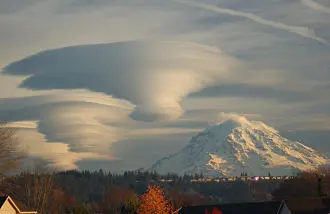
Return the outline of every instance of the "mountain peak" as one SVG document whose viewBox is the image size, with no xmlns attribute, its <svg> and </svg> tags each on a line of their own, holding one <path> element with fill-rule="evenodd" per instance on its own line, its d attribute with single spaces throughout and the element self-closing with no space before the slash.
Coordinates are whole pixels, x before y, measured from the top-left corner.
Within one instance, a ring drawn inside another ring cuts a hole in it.
<svg viewBox="0 0 330 214">
<path fill-rule="evenodd" d="M 180 174 L 189 173 L 187 174 L 202 173 L 208 176 L 238 176 L 242 171 L 247 172 L 251 175 L 264 175 L 271 171 L 272 174 L 283 175 L 292 174 L 294 171 L 312 169 L 320 165 L 327 163 L 327 159 L 313 149 L 295 141 L 291 141 L 281 136 L 277 130 L 259 121 L 250 121 L 246 118 L 242 116 L 233 114 L 222 114 L 220 117 L 220 122 L 205 129 L 193 137 L 190 141 L 188 145 L 179 152 L 161 160 L 152 166 L 152 169 L 162 173 L 174 172 Z"/>
<path fill-rule="evenodd" d="M 278 131 L 271 127 L 260 121 L 257 121 L 249 120 L 245 117 L 241 115 L 235 114 L 227 114 L 223 113 L 219 115 L 219 122 L 216 123 L 208 127 L 201 132 L 202 134 L 205 133 L 212 133 L 215 135 L 227 137 L 234 131 L 237 133 L 238 132 L 248 132 L 246 131 L 253 132 L 259 130 L 263 132 L 273 133 L 274 134 L 278 134 Z"/>
</svg>

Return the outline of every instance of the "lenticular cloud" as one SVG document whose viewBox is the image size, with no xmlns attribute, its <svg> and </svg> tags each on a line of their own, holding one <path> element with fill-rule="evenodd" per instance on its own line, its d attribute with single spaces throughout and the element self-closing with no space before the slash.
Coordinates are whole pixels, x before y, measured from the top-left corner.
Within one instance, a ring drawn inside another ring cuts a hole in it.
<svg viewBox="0 0 330 214">
<path fill-rule="evenodd" d="M 179 102 L 188 94 L 217 83 L 220 79 L 225 79 L 236 69 L 238 64 L 236 60 L 226 55 L 216 48 L 196 44 L 176 42 L 141 42 L 136 41 L 115 43 L 68 47 L 60 49 L 45 51 L 8 65 L 4 70 L 7 74 L 28 76 L 21 84 L 21 87 L 37 90 L 66 89 L 87 89 L 112 95 L 119 98 L 128 100 L 135 105 L 135 109 L 130 116 L 135 120 L 150 121 L 178 118 L 183 112 Z"/>
</svg>

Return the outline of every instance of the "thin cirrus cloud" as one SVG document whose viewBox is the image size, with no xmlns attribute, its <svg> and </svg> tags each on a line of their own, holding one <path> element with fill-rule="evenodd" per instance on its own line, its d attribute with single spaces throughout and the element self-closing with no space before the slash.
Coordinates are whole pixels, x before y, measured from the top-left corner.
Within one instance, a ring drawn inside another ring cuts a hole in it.
<svg viewBox="0 0 330 214">
<path fill-rule="evenodd" d="M 294 102 L 302 102 L 311 101 L 315 98 L 310 91 L 301 91 L 285 90 L 278 87 L 274 87 L 270 85 L 258 85 L 239 83 L 227 84 L 222 84 L 206 88 L 194 93 L 190 94 L 189 97 L 247 97 L 263 99 L 273 99 L 278 101 L 287 103 Z"/>
<path fill-rule="evenodd" d="M 239 68 L 239 61 L 223 53 L 219 49 L 207 46 L 190 43 L 174 42 L 127 42 L 70 47 L 61 49 L 42 52 L 11 64 L 4 68 L 4 74 L 28 76 L 22 83 L 21 87 L 37 90 L 66 89 L 88 89 L 95 92 L 100 92 L 114 96 L 118 98 L 127 100 L 135 105 L 135 109 L 131 116 L 134 120 L 151 121 L 158 120 L 174 119 L 184 114 L 179 102 L 190 93 L 194 92 L 223 80 L 227 80 Z"/>
<path fill-rule="evenodd" d="M 308 7 L 313 9 L 324 13 L 329 13 L 330 15 L 330 8 L 324 6 L 315 1 L 311 0 L 301 0 L 302 4 L 306 5 Z"/>
<path fill-rule="evenodd" d="M 248 13 L 234 10 L 225 8 L 223 8 L 212 5 L 201 3 L 183 0 L 175 0 L 176 2 L 188 5 L 202 9 L 215 12 L 217 13 L 230 15 L 240 17 L 246 18 L 256 22 L 260 24 L 272 27 L 279 29 L 285 30 L 289 32 L 294 33 L 301 36 L 312 39 L 326 45 L 330 45 L 330 43 L 326 40 L 320 37 L 316 36 L 314 30 L 306 27 L 294 26 L 289 25 L 265 19 L 256 15 L 252 13 Z"/>
</svg>

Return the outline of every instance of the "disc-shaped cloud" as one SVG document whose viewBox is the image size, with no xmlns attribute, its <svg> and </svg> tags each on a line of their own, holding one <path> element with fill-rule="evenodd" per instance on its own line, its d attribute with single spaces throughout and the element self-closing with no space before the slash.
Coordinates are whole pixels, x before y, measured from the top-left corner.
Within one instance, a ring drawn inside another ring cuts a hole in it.
<svg viewBox="0 0 330 214">
<path fill-rule="evenodd" d="M 131 106 L 118 100 L 113 99 L 109 96 L 88 92 L 69 92 L 64 92 L 51 95 L 33 96 L 34 97 L 0 99 L 0 118 L 12 122 L 32 121 L 36 121 L 36 125 L 35 129 L 46 139 L 42 140 L 52 144 L 60 142 L 68 145 L 68 151 L 79 153 L 88 152 L 93 152 L 97 154 L 107 154 L 110 146 L 114 143 L 124 138 L 126 131 L 121 125 L 129 120 L 128 116 L 132 110 Z M 29 141 L 24 136 L 24 142 Z M 12 126 L 18 128 L 22 126 Z"/>
<path fill-rule="evenodd" d="M 106 160 L 112 160 L 117 158 L 110 154 L 110 149 L 113 143 L 117 142 L 125 138 L 128 131 L 123 126 L 131 121 L 128 116 L 132 110 L 132 105 L 122 101 L 100 93 L 94 93 L 86 91 L 63 91 L 51 94 L 19 98 L 6 98 L 0 99 L 0 118 L 9 122 L 9 126 L 17 129 L 22 149 L 27 152 L 30 160 L 34 158 L 44 160 L 53 168 L 62 170 L 73 169 L 77 168 L 76 162 L 83 159 Z"/>
<path fill-rule="evenodd" d="M 21 87 L 38 90 L 57 89 L 88 89 L 92 91 L 101 92 L 129 101 L 136 105 L 135 110 L 131 115 L 132 119 L 147 121 L 178 118 L 183 112 L 179 102 L 188 94 L 214 84 L 234 71 L 237 66 L 236 60 L 226 55 L 216 48 L 197 44 L 174 42 L 122 42 L 117 43 L 69 47 L 55 50 L 45 51 L 9 65 L 4 69 L 6 74 L 29 76 L 22 82 Z"/>
</svg>

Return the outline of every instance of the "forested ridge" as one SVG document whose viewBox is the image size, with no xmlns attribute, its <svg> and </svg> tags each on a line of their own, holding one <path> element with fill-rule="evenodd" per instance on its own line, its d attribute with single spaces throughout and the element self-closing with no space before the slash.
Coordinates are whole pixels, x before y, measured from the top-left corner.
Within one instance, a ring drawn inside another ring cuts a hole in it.
<svg viewBox="0 0 330 214">
<path fill-rule="evenodd" d="M 282 181 L 259 181 L 256 185 L 256 182 L 243 182 L 241 181 L 222 183 L 212 181 L 210 182 L 191 182 L 191 180 L 201 178 L 204 176 L 199 174 L 193 175 L 189 175 L 179 176 L 174 174 L 160 175 L 155 172 L 150 172 L 128 171 L 121 174 L 114 174 L 110 172 L 100 171 L 72 171 L 60 172 L 55 174 L 55 183 L 63 188 L 63 190 L 70 193 L 83 202 L 97 202 L 101 200 L 103 196 L 116 187 L 132 189 L 139 195 L 143 193 L 150 184 L 156 184 L 163 187 L 168 191 L 175 192 L 185 195 L 192 195 L 197 198 L 213 202 L 238 202 L 267 199 L 268 194 L 272 192 L 275 188 L 279 186 Z M 253 191 L 256 190 L 255 198 L 253 198 Z M 164 182 L 161 180 L 166 180 L 170 182 Z"/>
</svg>

